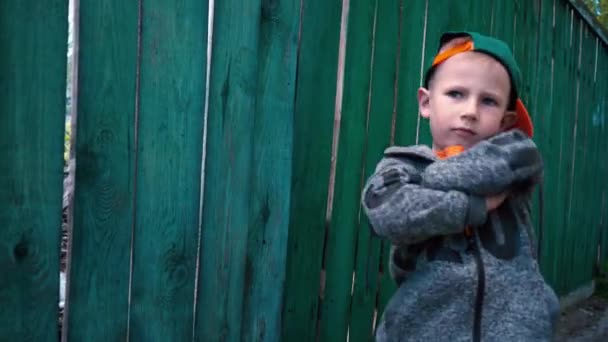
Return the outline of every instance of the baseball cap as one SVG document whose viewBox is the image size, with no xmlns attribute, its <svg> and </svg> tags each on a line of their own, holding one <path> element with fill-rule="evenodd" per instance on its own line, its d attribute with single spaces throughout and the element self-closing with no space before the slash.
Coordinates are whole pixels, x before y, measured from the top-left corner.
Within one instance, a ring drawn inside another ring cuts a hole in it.
<svg viewBox="0 0 608 342">
<path fill-rule="evenodd" d="M 507 44 L 500 40 L 495 38 L 486 36 L 476 32 L 446 32 L 440 37 L 439 51 L 425 75 L 424 82 L 424 86 L 428 88 L 428 83 L 437 66 L 454 55 L 464 52 L 471 51 L 481 52 L 489 55 L 494 58 L 504 66 L 508 72 L 511 80 L 512 90 L 516 99 L 515 104 L 516 122 L 512 128 L 516 128 L 520 129 L 532 138 L 534 129 L 530 116 L 523 102 L 518 95 L 518 90 L 521 89 L 522 81 L 520 69 L 510 49 Z"/>
</svg>

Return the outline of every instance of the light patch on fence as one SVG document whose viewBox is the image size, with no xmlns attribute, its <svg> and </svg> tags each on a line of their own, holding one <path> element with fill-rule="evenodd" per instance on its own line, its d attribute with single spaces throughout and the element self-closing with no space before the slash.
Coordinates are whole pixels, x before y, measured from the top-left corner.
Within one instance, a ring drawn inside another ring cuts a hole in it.
<svg viewBox="0 0 608 342">
<path fill-rule="evenodd" d="M 400 73 L 401 47 L 401 42 L 403 14 L 403 3 L 401 1 L 399 11 L 399 26 L 397 38 L 397 46 L 395 66 L 395 71 L 393 93 L 393 103 L 391 123 L 390 145 L 394 145 L 396 125 L 397 110 L 399 82 Z M 377 19 L 375 17 L 374 21 Z M 375 25 L 374 28 L 375 31 Z"/>
<path fill-rule="evenodd" d="M 552 23 L 552 27 L 554 30 L 556 23 L 556 0 L 554 0 L 553 3 L 553 14 Z"/>
<path fill-rule="evenodd" d="M 72 247 L 73 215 L 73 204 L 75 184 L 76 161 L 75 150 L 77 132 L 76 127 L 78 108 L 78 94 L 79 26 L 79 16 L 80 0 L 70 0 L 68 3 L 68 40 L 67 45 L 71 44 L 72 49 L 68 51 L 67 59 L 71 61 L 71 78 L 67 82 L 68 89 L 70 98 L 70 109 L 69 113 L 70 119 L 70 142 L 68 156 L 68 173 L 67 186 L 71 187 L 64 201 L 63 205 L 67 206 L 67 227 L 66 266 L 65 273 L 60 272 L 60 298 L 59 307 L 63 309 L 63 314 L 61 330 L 61 341 L 67 341 L 69 314 L 69 297 Z M 64 181 L 64 197 L 66 192 Z"/>
<path fill-rule="evenodd" d="M 202 240 L 202 220 L 204 200 L 205 176 L 207 137 L 208 107 L 209 107 L 210 73 L 212 57 L 213 28 L 214 20 L 214 0 L 208 0 L 208 20 L 207 43 L 207 57 L 205 81 L 204 108 L 202 148 L 200 190 L 199 203 L 197 243 L 197 247 L 195 267 L 195 272 L 193 310 L 192 338 L 194 342 L 196 331 L 196 323 L 198 298 L 197 296 L 199 283 L 200 265 L 200 257 Z"/>
<path fill-rule="evenodd" d="M 573 42 L 574 20 L 574 13 L 572 9 L 570 11 L 570 36 L 569 45 L 571 49 Z"/>
<path fill-rule="evenodd" d="M 512 25 L 513 35 L 515 37 L 517 37 L 517 13 L 515 13 L 515 15 L 513 17 L 513 27 Z M 516 48 L 517 44 L 515 43 L 516 39 L 514 39 L 512 43 L 512 52 L 515 56 L 516 52 Z"/>
<path fill-rule="evenodd" d="M 419 82 L 419 86 L 422 86 L 423 75 L 424 69 L 425 54 L 426 40 L 427 27 L 428 19 L 428 7 L 430 1 L 426 0 L 425 5 L 424 23 L 423 34 L 422 45 L 421 49 L 422 53 L 420 67 Z M 419 142 L 420 130 L 421 116 L 418 110 L 417 121 L 416 137 L 415 141 L 417 145 Z"/>
<path fill-rule="evenodd" d="M 597 75 L 598 57 L 599 43 L 599 39 L 596 35 L 595 42 L 595 48 L 594 67 L 594 71 L 593 82 L 595 83 L 597 79 Z"/>
<path fill-rule="evenodd" d="M 574 179 L 576 160 L 576 147 L 577 131 L 579 111 L 580 87 L 580 74 L 577 72 L 576 87 L 575 110 L 573 133 L 572 158 L 571 165 L 570 184 L 570 188 L 568 209 L 567 222 L 570 222 L 571 215 L 572 209 L 572 203 L 574 183 Z M 582 57 L 582 45 L 583 37 L 582 32 L 583 24 L 579 20 L 579 42 L 578 51 L 577 70 L 580 72 Z M 572 37 L 572 31 L 571 34 Z"/>
<path fill-rule="evenodd" d="M 492 1 L 491 6 L 490 24 L 490 32 L 493 36 L 494 34 L 494 19 L 495 3 L 496 2 Z"/>
<path fill-rule="evenodd" d="M 332 147 L 330 169 L 328 193 L 326 212 L 326 222 L 330 222 L 333 209 L 333 203 L 336 167 L 338 155 L 338 145 L 340 133 L 340 128 L 342 103 L 344 84 L 344 76 L 348 23 L 349 4 L 350 0 L 343 0 L 341 19 L 340 37 L 338 58 L 337 77 L 334 116 L 334 121 Z"/>
<path fill-rule="evenodd" d="M 134 125 L 134 150 L 137 151 L 139 142 L 138 132 L 140 103 L 141 75 L 142 45 L 142 34 L 143 30 L 142 26 L 143 20 L 143 0 L 138 0 L 137 46 L 136 61 L 135 94 Z M 127 320 L 127 332 L 126 341 L 129 342 L 130 338 L 130 326 L 132 293 L 133 271 L 134 249 L 134 243 L 136 222 L 137 214 L 136 216 L 137 181 L 138 157 L 136 153 L 133 170 L 133 196 L 132 200 L 133 216 L 133 220 L 131 230 L 130 255 L 129 260 L 129 282 L 128 297 Z"/>
</svg>

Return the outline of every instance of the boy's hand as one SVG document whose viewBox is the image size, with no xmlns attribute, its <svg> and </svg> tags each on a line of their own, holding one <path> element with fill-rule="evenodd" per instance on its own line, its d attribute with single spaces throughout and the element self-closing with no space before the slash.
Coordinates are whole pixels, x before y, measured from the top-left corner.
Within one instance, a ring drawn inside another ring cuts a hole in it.
<svg viewBox="0 0 608 342">
<path fill-rule="evenodd" d="M 508 196 L 508 192 L 506 191 L 500 194 L 486 197 L 486 207 L 488 212 L 494 210 L 500 206 Z"/>
</svg>

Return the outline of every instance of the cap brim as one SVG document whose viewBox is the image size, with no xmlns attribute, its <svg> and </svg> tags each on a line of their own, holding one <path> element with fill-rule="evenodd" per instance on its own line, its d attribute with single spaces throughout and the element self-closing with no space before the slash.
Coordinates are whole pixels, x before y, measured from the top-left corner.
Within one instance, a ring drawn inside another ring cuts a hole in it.
<svg viewBox="0 0 608 342">
<path fill-rule="evenodd" d="M 521 130 L 525 133 L 532 139 L 534 131 L 532 121 L 528 112 L 525 106 L 519 98 L 516 102 L 516 108 L 515 113 L 516 111 L 517 120 L 513 128 L 517 128 Z"/>
</svg>

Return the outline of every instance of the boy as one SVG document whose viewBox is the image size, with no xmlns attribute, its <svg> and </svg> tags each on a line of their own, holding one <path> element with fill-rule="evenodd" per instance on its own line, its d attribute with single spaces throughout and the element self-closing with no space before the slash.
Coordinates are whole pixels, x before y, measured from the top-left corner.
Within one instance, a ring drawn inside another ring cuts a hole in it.
<svg viewBox="0 0 608 342">
<path fill-rule="evenodd" d="M 519 69 L 508 46 L 501 41 L 472 32 L 448 32 L 441 37 L 439 53 L 425 76 L 424 86 L 418 90 L 419 109 L 422 116 L 429 119 L 433 140 L 432 149 L 426 146 L 389 147 L 363 191 L 363 207 L 376 234 L 392 242 L 389 269 L 399 287 L 386 307 L 376 333 L 376 341 L 551 341 L 559 306 L 556 295 L 544 281 L 534 256 L 529 194 L 542 175 L 542 160 L 532 139 L 533 129 L 528 113 L 517 94 L 520 82 Z"/>
</svg>

